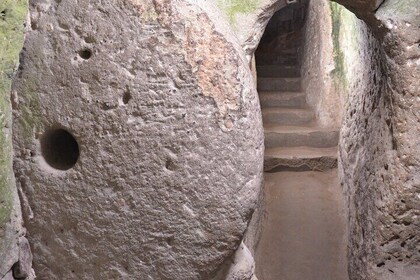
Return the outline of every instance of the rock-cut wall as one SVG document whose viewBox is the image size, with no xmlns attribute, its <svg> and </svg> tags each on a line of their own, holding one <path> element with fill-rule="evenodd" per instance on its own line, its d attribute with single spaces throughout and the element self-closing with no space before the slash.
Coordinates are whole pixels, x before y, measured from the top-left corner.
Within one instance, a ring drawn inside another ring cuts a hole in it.
<svg viewBox="0 0 420 280">
<path fill-rule="evenodd" d="M 333 42 L 333 22 L 330 9 L 331 1 L 325 0 L 311 0 L 308 4 L 306 15 L 306 21 L 303 28 L 304 38 L 303 37 L 304 44 L 302 50 L 302 65 L 301 67 L 302 85 L 306 94 L 307 103 L 315 111 L 318 124 L 324 127 L 333 127 L 337 128 L 341 125 L 343 101 L 342 100 L 346 92 L 344 88 L 336 89 L 334 82 L 334 73 L 339 72 L 339 65 L 335 63 L 335 58 Z M 344 51 L 338 47 L 337 51 Z"/>
<path fill-rule="evenodd" d="M 341 178 L 348 204 L 349 249 L 349 273 L 352 279 L 370 279 L 368 270 L 375 265 L 375 257 L 370 250 L 377 245 L 376 240 L 378 216 L 382 189 L 381 183 L 387 172 L 384 168 L 388 161 L 387 157 L 392 150 L 389 130 L 385 122 L 390 119 L 389 96 L 386 86 L 386 76 L 384 72 L 384 53 L 380 49 L 380 43 L 374 37 L 364 22 L 355 18 L 345 18 L 348 12 L 343 7 L 334 6 L 332 12 L 334 17 L 339 17 L 340 34 L 341 34 L 338 48 L 342 54 L 340 60 L 341 68 L 335 74 L 337 85 L 345 91 L 345 109 L 341 131 L 339 156 Z"/>
<path fill-rule="evenodd" d="M 232 256 L 238 247 L 258 199 L 262 176 L 263 138 L 259 102 L 249 67 L 238 43 L 227 36 L 209 16 L 192 1 L 140 0 L 114 1 L 62 0 L 58 1 L 34 1 L 30 11 L 31 29 L 27 34 L 20 67 L 13 88 L 15 170 L 19 189 L 22 193 L 22 210 L 34 256 L 34 269 L 39 279 L 211 279 L 223 263 Z"/>
<path fill-rule="evenodd" d="M 12 167 L 12 114 L 10 98 L 12 80 L 14 73 L 18 66 L 18 57 L 23 44 L 26 18 L 27 14 L 28 4 L 26 0 L 3 0 L 0 4 L 0 279 L 15 279 L 12 277 L 32 279 L 33 275 L 31 268 L 32 257 L 28 243 L 25 237 L 25 229 L 23 228 L 21 210 Z"/>
<path fill-rule="evenodd" d="M 340 23 L 342 30 L 348 35 L 339 37 L 339 44 L 343 46 L 342 63 L 343 75 L 339 75 L 347 86 L 348 91 L 340 143 L 340 159 L 342 166 L 342 181 L 347 194 L 349 210 L 349 274 L 352 280 L 393 279 L 415 280 L 420 274 L 420 232 L 419 228 L 420 202 L 420 144 L 418 140 L 419 131 L 420 85 L 419 49 L 420 35 L 418 28 L 420 24 L 418 1 L 407 0 L 403 1 L 389 0 L 378 7 L 378 1 L 355 1 L 352 8 L 360 18 L 364 19 L 368 24 L 352 19 L 341 10 L 335 8 L 335 13 L 343 19 Z M 377 7 L 373 9 L 369 4 Z"/>
</svg>

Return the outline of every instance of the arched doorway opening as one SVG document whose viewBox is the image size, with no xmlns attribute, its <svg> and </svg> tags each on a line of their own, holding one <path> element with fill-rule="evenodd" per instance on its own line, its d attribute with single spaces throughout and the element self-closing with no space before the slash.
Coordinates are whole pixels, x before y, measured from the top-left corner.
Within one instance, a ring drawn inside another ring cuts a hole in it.
<svg viewBox="0 0 420 280">
<path fill-rule="evenodd" d="M 265 156 L 264 167 L 265 171 L 264 202 L 265 216 L 262 223 L 261 237 L 257 246 L 256 255 L 257 276 L 259 280 L 289 279 L 330 279 L 347 280 L 346 219 L 344 208 L 343 196 L 338 177 L 337 160 L 340 122 L 325 123 L 322 119 L 325 101 L 330 98 L 329 94 L 324 95 L 322 83 L 313 81 L 313 71 L 319 71 L 316 67 L 323 64 L 322 52 L 329 51 L 312 38 L 322 36 L 322 34 L 310 34 L 316 31 L 313 24 L 321 25 L 322 21 L 309 14 L 315 12 L 308 1 L 295 1 L 274 14 L 267 26 L 255 54 L 257 70 L 257 85 L 262 112 L 265 135 Z M 340 110 L 335 110 L 336 114 L 341 114 Z"/>
</svg>

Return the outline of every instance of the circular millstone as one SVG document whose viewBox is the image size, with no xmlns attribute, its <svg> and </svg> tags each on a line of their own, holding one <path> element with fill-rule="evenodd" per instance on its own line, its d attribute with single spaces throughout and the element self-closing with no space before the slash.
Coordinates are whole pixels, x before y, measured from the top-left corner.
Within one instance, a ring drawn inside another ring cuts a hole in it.
<svg viewBox="0 0 420 280">
<path fill-rule="evenodd" d="M 13 87 L 15 163 L 15 170 L 22 193 L 22 205 L 29 240 L 33 249 L 35 272 L 40 279 L 209 279 L 217 272 L 218 268 L 237 248 L 257 201 L 261 180 L 263 153 L 263 133 L 257 95 L 248 66 L 234 42 L 218 31 L 206 13 L 185 1 L 113 1 L 63 0 L 36 3 L 31 12 L 31 30 L 27 35 L 20 68 Z"/>
</svg>

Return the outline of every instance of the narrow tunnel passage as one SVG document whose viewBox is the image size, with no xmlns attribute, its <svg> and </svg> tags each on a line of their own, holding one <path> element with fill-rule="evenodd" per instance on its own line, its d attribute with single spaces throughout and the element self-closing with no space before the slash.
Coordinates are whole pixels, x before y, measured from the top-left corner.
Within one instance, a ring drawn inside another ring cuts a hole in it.
<svg viewBox="0 0 420 280">
<path fill-rule="evenodd" d="M 305 44 L 312 44 L 305 37 L 307 27 L 305 23 L 308 1 L 299 1 L 276 12 L 268 24 L 256 53 L 259 97 L 262 109 L 266 146 L 264 166 L 265 171 L 264 204 L 265 214 L 263 219 L 261 235 L 256 252 L 257 275 L 259 280 L 299 280 L 303 279 L 326 280 L 348 280 L 346 256 L 346 222 L 343 197 L 338 178 L 337 163 L 337 148 L 339 137 L 339 129 L 334 125 L 322 125 L 318 120 L 316 111 L 308 102 L 308 94 L 320 95 L 324 94 L 311 92 L 304 83 L 303 74 L 307 72 L 305 65 Z"/>
</svg>

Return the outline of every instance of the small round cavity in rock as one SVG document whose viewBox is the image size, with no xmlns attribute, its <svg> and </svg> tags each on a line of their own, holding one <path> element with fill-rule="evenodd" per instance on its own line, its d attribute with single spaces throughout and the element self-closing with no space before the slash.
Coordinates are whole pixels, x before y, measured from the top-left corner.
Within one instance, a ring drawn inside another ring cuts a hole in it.
<svg viewBox="0 0 420 280">
<path fill-rule="evenodd" d="M 88 49 L 84 49 L 79 51 L 79 56 L 84 59 L 87 60 L 92 56 L 92 51 Z"/>
<path fill-rule="evenodd" d="M 42 155 L 48 164 L 52 167 L 56 169 L 63 170 L 67 170 L 73 167 L 77 162 L 80 153 L 78 144 L 74 136 L 67 131 L 63 129 L 52 129 L 46 132 L 45 132 L 41 139 L 41 149 Z"/>
<path fill-rule="evenodd" d="M 131 99 L 132 98 L 130 93 L 131 92 L 128 91 L 124 92 L 122 100 L 125 105 L 128 104 L 128 103 Z"/>
</svg>

